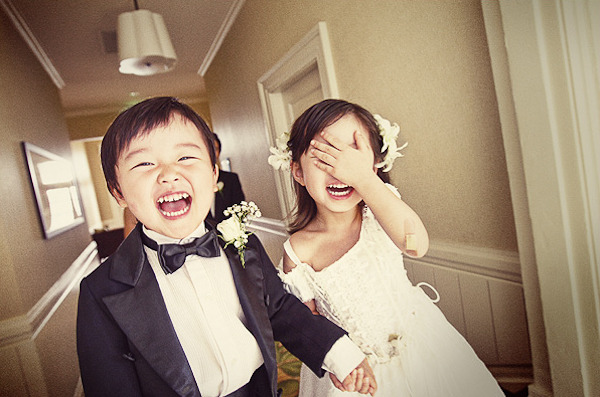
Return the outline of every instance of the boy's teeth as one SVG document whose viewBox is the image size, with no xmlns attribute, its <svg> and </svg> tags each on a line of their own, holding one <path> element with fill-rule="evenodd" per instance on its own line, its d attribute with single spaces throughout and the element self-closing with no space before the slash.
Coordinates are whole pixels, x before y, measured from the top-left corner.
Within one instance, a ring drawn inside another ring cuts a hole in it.
<svg viewBox="0 0 600 397">
<path fill-rule="evenodd" d="M 173 217 L 181 215 L 185 213 L 190 208 L 188 207 L 178 211 L 172 212 L 160 211 L 166 216 Z"/>
<path fill-rule="evenodd" d="M 173 194 L 161 197 L 156 201 L 161 204 L 165 202 L 170 202 L 177 201 L 183 199 L 189 198 L 189 194 L 185 193 L 176 193 L 178 194 Z"/>
</svg>

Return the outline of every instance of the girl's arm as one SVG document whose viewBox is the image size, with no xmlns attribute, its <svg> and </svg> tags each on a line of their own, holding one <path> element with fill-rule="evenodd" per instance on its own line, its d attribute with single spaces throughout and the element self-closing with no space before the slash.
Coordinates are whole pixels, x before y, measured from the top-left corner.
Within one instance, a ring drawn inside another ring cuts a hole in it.
<svg viewBox="0 0 600 397">
<path fill-rule="evenodd" d="M 303 302 L 311 311 L 314 315 L 320 315 L 316 308 L 316 304 L 314 299 L 311 300 L 306 302 Z"/>
<path fill-rule="evenodd" d="M 374 158 L 372 150 L 365 136 L 356 130 L 354 136 L 356 148 L 344 143 L 334 136 L 323 131 L 321 135 L 329 144 L 322 143 L 315 140 L 311 142 L 313 155 L 319 159 L 315 164 L 321 169 L 342 182 L 351 186 L 355 189 L 372 211 L 376 218 L 393 242 L 405 253 L 413 257 L 421 257 L 427 252 L 429 245 L 429 237 L 424 225 L 420 218 L 415 211 L 391 191 L 377 175 L 374 166 Z"/>
<path fill-rule="evenodd" d="M 374 177 L 367 178 L 356 185 L 352 185 L 357 191 L 371 210 L 382 227 L 395 244 L 406 254 L 413 257 L 423 257 L 429 248 L 429 239 L 427 231 L 421 219 L 412 208 L 392 192 L 374 172 Z"/>
</svg>

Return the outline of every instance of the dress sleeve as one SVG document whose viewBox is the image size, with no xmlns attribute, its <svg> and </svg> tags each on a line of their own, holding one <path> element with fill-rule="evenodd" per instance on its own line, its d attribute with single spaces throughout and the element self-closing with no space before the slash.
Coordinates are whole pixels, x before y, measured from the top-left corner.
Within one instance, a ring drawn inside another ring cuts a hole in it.
<svg viewBox="0 0 600 397">
<path fill-rule="evenodd" d="M 296 266 L 296 267 L 286 274 L 282 269 L 278 269 L 279 276 L 284 284 L 286 291 L 294 295 L 303 302 L 309 301 L 315 298 L 314 292 L 311 286 L 311 282 L 306 273 L 305 265 Z"/>
<path fill-rule="evenodd" d="M 288 273 L 283 272 L 283 261 L 280 261 L 278 268 L 278 273 L 280 278 L 284 284 L 286 291 L 294 295 L 303 302 L 309 301 L 315 298 L 314 291 L 312 287 L 312 280 L 307 268 L 307 265 L 301 262 L 294 252 L 288 239 L 284 244 L 284 250 L 288 256 L 296 266 Z"/>
</svg>

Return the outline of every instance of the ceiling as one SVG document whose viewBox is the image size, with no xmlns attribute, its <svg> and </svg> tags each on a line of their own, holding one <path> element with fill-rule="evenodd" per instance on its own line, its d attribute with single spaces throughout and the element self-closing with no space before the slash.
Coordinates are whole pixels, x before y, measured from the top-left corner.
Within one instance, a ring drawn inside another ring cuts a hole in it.
<svg viewBox="0 0 600 397">
<path fill-rule="evenodd" d="M 66 114 L 90 113 L 118 108 L 144 97 L 155 95 L 172 95 L 191 101 L 201 101 L 205 99 L 205 91 L 202 77 L 243 4 L 244 0 L 138 0 L 139 8 L 162 14 L 178 58 L 175 68 L 169 72 L 146 77 L 120 74 L 118 70 L 119 62 L 116 46 L 116 29 L 118 14 L 135 10 L 134 0 L 0 0 L 0 3 L 59 89 L 62 104 Z"/>
</svg>

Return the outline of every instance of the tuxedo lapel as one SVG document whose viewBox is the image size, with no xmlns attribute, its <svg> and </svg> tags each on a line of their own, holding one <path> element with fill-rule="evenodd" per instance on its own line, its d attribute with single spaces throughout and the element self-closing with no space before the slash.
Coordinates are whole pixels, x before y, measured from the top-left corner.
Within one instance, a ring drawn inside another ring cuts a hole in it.
<svg viewBox="0 0 600 397">
<path fill-rule="evenodd" d="M 144 253 L 140 235 L 139 224 L 132 239 L 127 239 L 117 251 L 110 277 L 117 281 L 127 284 L 133 287 L 120 293 L 104 297 L 103 300 L 116 321 L 134 346 L 161 377 L 181 396 L 200 396 L 197 387 L 191 389 L 189 385 L 195 384 L 193 374 L 178 339 L 169 316 L 157 281 Z"/>
<path fill-rule="evenodd" d="M 276 390 L 277 373 L 276 366 L 273 332 L 266 308 L 265 295 L 263 285 L 263 275 L 256 250 L 251 247 L 247 247 L 245 251 L 245 266 L 242 267 L 237 251 L 232 245 L 224 249 L 229 262 L 240 301 L 246 320 L 248 328 L 258 342 L 270 380 L 273 389 Z"/>
</svg>

